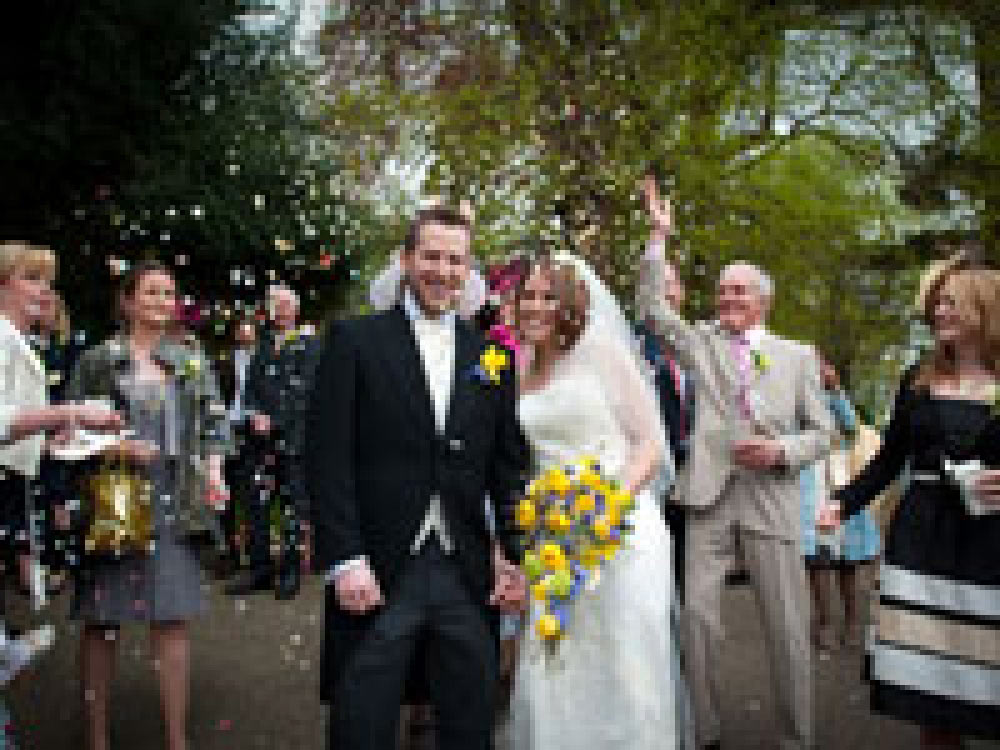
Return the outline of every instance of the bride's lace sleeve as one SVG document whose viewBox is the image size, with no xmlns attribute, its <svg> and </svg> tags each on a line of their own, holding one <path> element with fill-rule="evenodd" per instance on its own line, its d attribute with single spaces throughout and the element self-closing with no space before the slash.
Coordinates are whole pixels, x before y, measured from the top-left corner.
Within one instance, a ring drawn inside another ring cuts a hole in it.
<svg viewBox="0 0 1000 750">
<path fill-rule="evenodd" d="M 619 429 L 629 443 L 629 463 L 651 456 L 654 461 L 647 478 L 670 482 L 673 476 L 674 466 L 658 399 L 651 375 L 646 370 L 645 360 L 638 353 L 627 350 L 619 341 L 600 337 L 592 343 L 587 358 L 596 368 Z"/>
</svg>

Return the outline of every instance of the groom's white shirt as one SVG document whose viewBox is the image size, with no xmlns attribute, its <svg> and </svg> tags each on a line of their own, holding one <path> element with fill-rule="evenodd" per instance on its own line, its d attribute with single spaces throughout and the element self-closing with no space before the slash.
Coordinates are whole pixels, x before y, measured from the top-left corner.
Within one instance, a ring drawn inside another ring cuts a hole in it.
<svg viewBox="0 0 1000 750">
<path fill-rule="evenodd" d="M 410 289 L 405 289 L 402 302 L 404 311 L 411 324 L 417 344 L 431 397 L 436 427 L 439 433 L 444 433 L 452 391 L 455 349 L 455 311 L 447 311 L 437 318 L 426 316 Z M 411 545 L 411 554 L 416 554 L 431 535 L 436 535 L 443 550 L 449 554 L 453 547 L 447 528 L 439 495 L 435 494 L 430 499 L 428 509 L 420 528 Z M 366 563 L 368 558 L 361 556 L 340 563 L 329 570 L 325 579 L 329 583 L 344 571 Z"/>
</svg>

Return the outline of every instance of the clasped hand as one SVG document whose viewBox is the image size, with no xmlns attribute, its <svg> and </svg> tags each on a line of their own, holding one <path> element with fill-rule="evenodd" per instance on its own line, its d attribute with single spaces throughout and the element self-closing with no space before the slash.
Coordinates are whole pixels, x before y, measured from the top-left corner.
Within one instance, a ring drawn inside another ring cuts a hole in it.
<svg viewBox="0 0 1000 750">
<path fill-rule="evenodd" d="M 995 506 L 1000 505 L 1000 470 L 990 469 L 984 469 L 978 473 L 973 484 L 974 490 L 979 499 L 984 503 Z"/>
<path fill-rule="evenodd" d="M 365 560 L 340 572 L 334 579 L 333 584 L 338 603 L 342 609 L 352 614 L 362 615 L 384 604 L 384 597 L 378 581 Z M 493 556 L 493 587 L 488 604 L 508 613 L 516 613 L 522 610 L 527 597 L 527 581 L 517 566 L 507 560 L 501 553 L 495 552 Z"/>
<path fill-rule="evenodd" d="M 350 613 L 358 615 L 364 614 L 376 607 L 381 606 L 384 602 L 380 586 L 369 566 L 365 561 L 341 571 L 334 579 L 334 586 L 337 600 L 341 608 Z"/>
<path fill-rule="evenodd" d="M 527 596 L 527 581 L 522 571 L 514 564 L 510 562 L 499 549 L 494 550 L 493 561 L 493 569 L 494 583 L 490 598 L 488 603 L 505 613 L 514 614 L 519 612 L 523 609 Z"/>
<path fill-rule="evenodd" d="M 735 441 L 732 447 L 734 461 L 739 467 L 755 470 L 765 470 L 777 468 L 783 463 L 784 457 L 783 447 L 778 441 L 768 438 L 761 437 Z"/>
</svg>

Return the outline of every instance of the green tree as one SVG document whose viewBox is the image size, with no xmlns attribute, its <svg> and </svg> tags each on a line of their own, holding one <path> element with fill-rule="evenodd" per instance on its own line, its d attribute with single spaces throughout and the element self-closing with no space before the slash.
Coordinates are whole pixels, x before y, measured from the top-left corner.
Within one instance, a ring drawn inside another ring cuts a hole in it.
<svg viewBox="0 0 1000 750">
<path fill-rule="evenodd" d="M 657 172 L 675 196 L 678 236 L 673 246 L 691 288 L 691 314 L 709 314 L 715 277 L 722 264 L 738 258 L 760 262 L 772 271 L 785 293 L 775 314 L 774 324 L 785 334 L 814 341 L 843 367 L 901 333 L 906 311 L 882 305 L 888 295 L 906 296 L 884 264 L 888 255 L 896 269 L 913 266 L 916 252 L 904 243 L 906 222 L 915 220 L 898 198 L 901 170 L 888 153 L 884 135 L 853 117 L 861 101 L 894 101 L 896 118 L 925 105 L 918 93 L 906 93 L 911 77 L 878 78 L 877 34 L 862 22 L 829 31 L 830 21 L 779 3 L 532 2 L 511 0 L 501 3 L 452 3 L 437 12 L 420 3 L 366 4 L 332 19 L 324 34 L 335 80 L 330 92 L 330 120 L 382 138 L 365 152 L 378 161 L 397 150 L 403 137 L 420 141 L 426 161 L 426 188 L 474 200 L 483 226 L 478 249 L 484 255 L 503 254 L 526 235 L 541 235 L 579 250 L 628 299 L 646 228 L 634 187 L 646 170 Z M 365 81 L 352 91 L 348 79 Z"/>
<path fill-rule="evenodd" d="M 104 1 L 80 16 L 88 22 L 65 41 L 76 52 L 61 61 L 66 79 L 55 86 L 55 96 L 75 100 L 80 120 L 97 119 L 105 140 L 76 139 L 80 127 L 56 120 L 51 137 L 71 140 L 77 159 L 50 163 L 44 154 L 28 155 L 15 174 L 24 180 L 32 159 L 51 173 L 56 190 L 30 217 L 13 209 L 5 213 L 5 232 L 51 243 L 61 253 L 63 286 L 76 292 L 79 279 L 88 279 L 84 294 L 73 293 L 70 305 L 82 320 L 103 329 L 109 322 L 111 287 L 117 274 L 141 258 L 155 257 L 170 262 L 209 332 L 223 332 L 227 318 L 253 311 L 271 279 L 289 280 L 305 291 L 304 313 L 317 318 L 340 304 L 356 272 L 353 257 L 378 229 L 366 211 L 342 196 L 337 156 L 312 103 L 318 66 L 294 50 L 295 14 L 259 19 L 234 2 L 181 2 L 163 16 L 187 16 L 192 30 L 178 40 L 159 33 L 155 19 L 129 10 L 133 4 Z M 100 89 L 134 78 L 115 105 L 123 114 L 110 123 L 100 119 L 106 102 L 88 97 L 90 89 Z M 59 176 L 60 168 L 76 162 L 107 167 L 73 174 Z M 105 57 L 92 47 L 106 38 L 113 41 L 120 56 Z M 30 131 L 31 109 L 14 110 L 23 128 Z M 72 63 L 82 67 L 74 76 L 68 68 Z"/>
</svg>

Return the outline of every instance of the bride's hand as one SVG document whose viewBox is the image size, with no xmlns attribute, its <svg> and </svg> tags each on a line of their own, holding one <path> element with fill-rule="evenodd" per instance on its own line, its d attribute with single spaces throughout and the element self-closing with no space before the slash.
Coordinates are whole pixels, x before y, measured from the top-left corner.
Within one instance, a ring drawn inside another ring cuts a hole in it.
<svg viewBox="0 0 1000 750">
<path fill-rule="evenodd" d="M 493 559 L 493 589 L 488 603 L 504 612 L 513 614 L 522 611 L 527 597 L 527 581 L 522 571 L 515 565 L 506 559 L 502 552 L 495 549 Z"/>
</svg>

